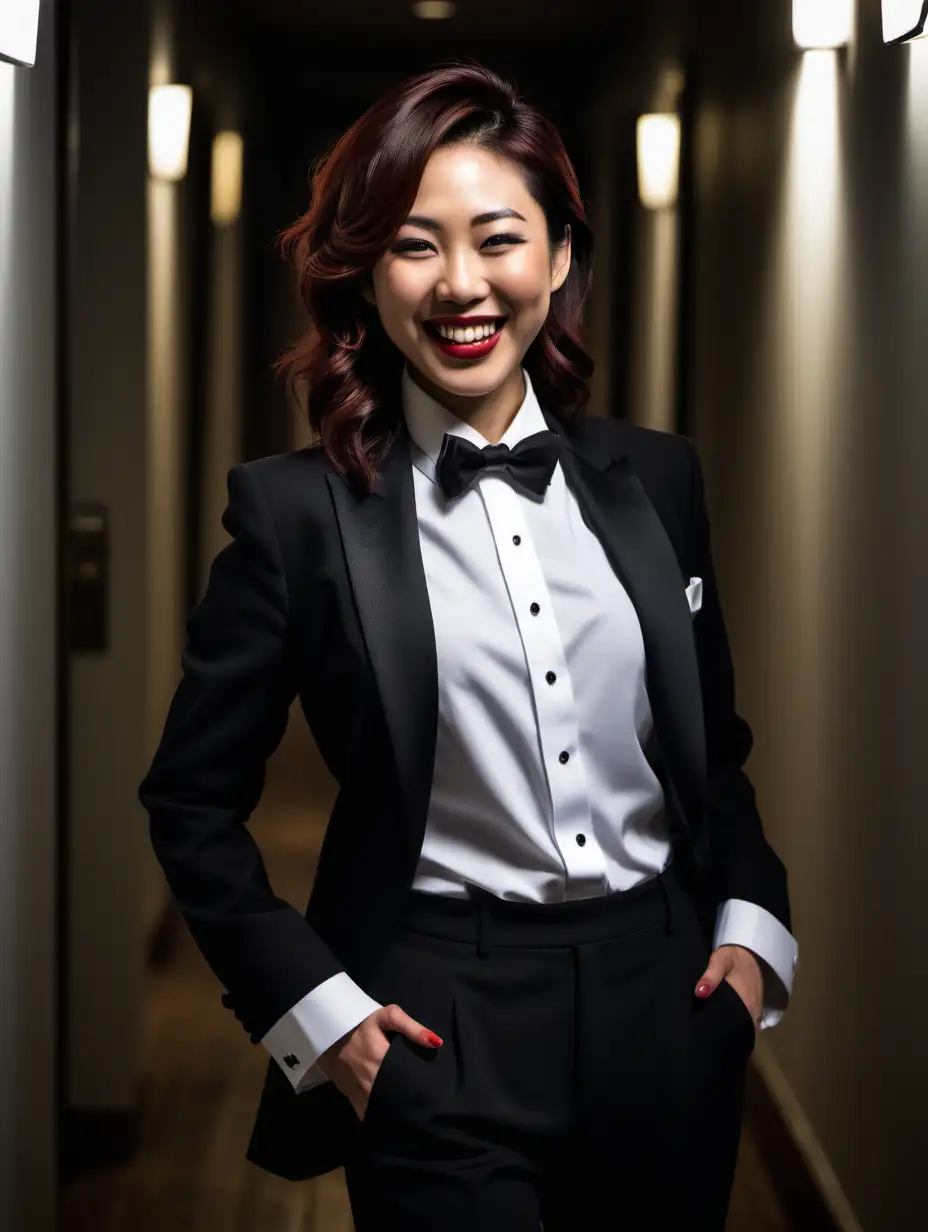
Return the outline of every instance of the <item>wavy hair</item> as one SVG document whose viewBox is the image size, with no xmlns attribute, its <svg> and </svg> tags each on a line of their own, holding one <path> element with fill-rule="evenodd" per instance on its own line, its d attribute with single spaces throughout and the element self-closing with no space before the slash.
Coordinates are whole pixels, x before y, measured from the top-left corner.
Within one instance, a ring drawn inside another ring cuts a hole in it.
<svg viewBox="0 0 928 1232">
<path fill-rule="evenodd" d="M 471 60 L 455 60 L 398 83 L 369 108 L 313 166 L 310 209 L 278 237 L 281 250 L 296 269 L 298 294 L 310 320 L 307 331 L 274 365 L 286 374 L 289 393 L 305 387 L 305 414 L 333 468 L 371 490 L 384 457 L 400 427 L 399 384 L 405 357 L 386 335 L 376 309 L 361 294 L 364 279 L 391 242 L 413 206 L 428 158 L 440 147 L 468 140 L 519 167 L 529 192 L 544 211 L 551 246 L 563 240 L 566 225 L 571 227 L 571 266 L 564 284 L 553 293 L 546 321 L 522 359 L 541 403 L 565 419 L 582 412 L 588 401 L 593 362 L 582 343 L 582 316 L 592 277 L 593 242 L 575 172 L 557 128 L 536 107 L 523 99 L 515 83 Z"/>
</svg>

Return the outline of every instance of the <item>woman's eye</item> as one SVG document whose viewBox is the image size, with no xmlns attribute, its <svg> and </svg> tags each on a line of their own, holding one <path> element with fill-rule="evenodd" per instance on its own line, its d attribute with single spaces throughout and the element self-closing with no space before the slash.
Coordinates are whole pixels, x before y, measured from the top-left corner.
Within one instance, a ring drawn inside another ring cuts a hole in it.
<svg viewBox="0 0 928 1232">
<path fill-rule="evenodd" d="M 414 252 L 421 252 L 432 247 L 427 241 L 420 239 L 409 239 L 400 243 L 393 248 L 394 253 Z M 416 247 L 419 245 L 423 247 Z"/>
<path fill-rule="evenodd" d="M 520 244 L 525 242 L 522 238 L 516 235 L 508 233 L 501 233 L 489 237 L 484 243 L 497 248 L 501 244 Z"/>
<path fill-rule="evenodd" d="M 420 254 L 429 250 L 434 251 L 434 247 L 430 242 L 417 238 L 412 238 L 400 242 L 392 249 L 395 254 L 414 253 Z M 526 241 L 518 235 L 507 233 L 501 233 L 488 237 L 482 246 L 495 248 L 510 244 L 521 244 Z"/>
</svg>

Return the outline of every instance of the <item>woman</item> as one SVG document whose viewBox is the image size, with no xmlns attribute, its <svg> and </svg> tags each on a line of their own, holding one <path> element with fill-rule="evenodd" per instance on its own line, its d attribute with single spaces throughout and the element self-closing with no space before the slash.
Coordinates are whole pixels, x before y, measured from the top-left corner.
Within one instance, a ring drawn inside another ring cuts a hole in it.
<svg viewBox="0 0 928 1232">
<path fill-rule="evenodd" d="M 311 209 L 286 234 L 312 330 L 282 363 L 308 390 L 307 413 L 320 445 L 231 468 L 224 524 L 233 539 L 214 561 L 206 593 L 189 620 L 182 675 L 156 757 L 140 789 L 157 855 L 194 938 L 227 991 L 222 1001 L 272 1054 L 247 1158 L 277 1175 L 300 1180 L 343 1165 L 357 1229 L 526 1229 L 595 1226 L 723 1228 L 740 1132 L 744 1072 L 756 1030 L 783 1015 L 795 963 L 785 869 L 765 839 L 744 765 L 753 736 L 734 708 L 731 661 L 711 563 L 701 470 L 690 440 L 588 413 L 589 358 L 581 342 L 581 317 L 591 278 L 592 240 L 571 164 L 556 129 L 507 82 L 479 65 L 460 62 L 401 83 L 360 118 L 315 169 Z M 274 895 L 247 826 L 295 695 L 339 788 L 305 916 Z"/>
</svg>

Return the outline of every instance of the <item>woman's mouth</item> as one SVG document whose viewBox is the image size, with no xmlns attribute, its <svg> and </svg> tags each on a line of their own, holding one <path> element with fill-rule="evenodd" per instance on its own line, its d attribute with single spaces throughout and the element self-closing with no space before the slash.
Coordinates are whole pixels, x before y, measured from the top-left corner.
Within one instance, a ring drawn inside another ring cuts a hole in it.
<svg viewBox="0 0 928 1232">
<path fill-rule="evenodd" d="M 505 324 L 506 318 L 495 318 L 489 321 L 483 321 L 473 325 L 448 324 L 431 321 L 424 322 L 424 329 L 427 335 L 444 355 L 452 358 L 467 359 L 480 358 L 488 354 L 494 349 L 498 342 Z"/>
</svg>

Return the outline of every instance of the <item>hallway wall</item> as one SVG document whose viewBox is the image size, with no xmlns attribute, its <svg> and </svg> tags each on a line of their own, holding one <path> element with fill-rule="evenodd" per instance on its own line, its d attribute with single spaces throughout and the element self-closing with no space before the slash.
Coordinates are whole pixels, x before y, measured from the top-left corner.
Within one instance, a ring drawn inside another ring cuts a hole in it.
<svg viewBox="0 0 928 1232">
<path fill-rule="evenodd" d="M 713 522 L 714 550 L 736 665 L 740 707 L 754 727 L 757 745 L 748 766 L 770 837 L 788 866 L 800 961 L 793 1004 L 781 1026 L 762 1037 L 757 1057 L 844 1225 L 879 1232 L 911 1227 L 921 1200 L 921 1155 L 928 1084 L 921 1037 L 928 993 L 920 974 L 928 927 L 921 905 L 928 844 L 923 801 L 923 737 L 928 725 L 928 651 L 922 629 L 928 593 L 928 490 L 923 471 L 928 450 L 926 313 L 928 301 L 928 43 L 888 49 L 881 42 L 879 2 L 861 0 L 856 43 L 846 54 L 796 52 L 790 38 L 788 4 L 757 7 L 756 21 L 742 22 L 743 6 L 724 1 L 704 6 L 695 45 L 699 101 L 695 148 L 696 198 L 689 427 L 704 461 Z"/>
<path fill-rule="evenodd" d="M 55 1218 L 55 1104 L 56 1056 L 55 1011 L 57 706 L 56 701 L 57 588 L 56 465 L 57 460 L 56 195 L 59 190 L 57 171 L 56 4 L 48 0 L 42 6 L 35 68 L 0 63 L 0 1013 L 0 1227 L 21 1232 L 47 1232 Z"/>
<path fill-rule="evenodd" d="M 238 62 L 208 6 L 185 7 L 180 0 L 83 0 L 73 13 L 71 49 L 74 80 L 69 109 L 73 186 L 69 235 L 68 473 L 71 501 L 99 501 L 109 513 L 106 647 L 71 655 L 68 702 L 68 907 L 63 936 L 67 974 L 65 1155 L 79 1167 L 130 1148 L 141 1095 L 141 1033 L 146 959 L 170 899 L 149 841 L 148 820 L 136 793 L 155 751 L 180 673 L 186 618 L 203 585 L 198 551 L 214 554 L 229 538 L 220 523 L 228 467 L 240 456 L 241 238 L 237 227 L 219 234 L 210 223 L 211 151 L 215 128 L 237 126 L 248 109 L 239 103 Z M 194 90 L 188 174 L 179 182 L 150 177 L 148 158 L 149 86 L 185 82 Z"/>
<path fill-rule="evenodd" d="M 70 225 L 68 470 L 72 501 L 101 501 L 109 514 L 108 604 L 109 636 L 105 650 L 71 654 L 68 711 L 69 801 L 68 917 L 63 935 L 68 969 L 67 1042 L 67 1110 L 95 1117 L 68 1126 L 68 1151 L 88 1144 L 90 1125 L 131 1109 L 137 1093 L 145 917 L 155 889 L 148 867 L 145 815 L 135 795 L 147 754 L 148 645 L 155 628 L 149 599 L 147 353 L 147 162 L 146 149 L 150 13 L 148 4 L 125 6 L 110 0 L 83 0 L 73 17 L 74 82 L 70 122 L 76 136 Z M 167 641 L 171 631 L 162 625 L 159 636 Z"/>
</svg>

